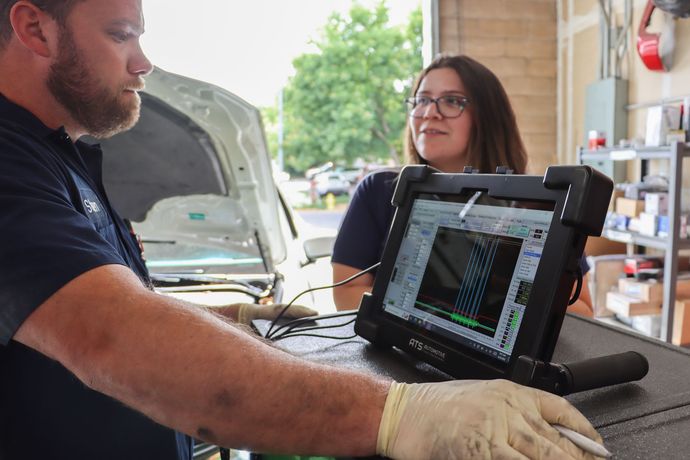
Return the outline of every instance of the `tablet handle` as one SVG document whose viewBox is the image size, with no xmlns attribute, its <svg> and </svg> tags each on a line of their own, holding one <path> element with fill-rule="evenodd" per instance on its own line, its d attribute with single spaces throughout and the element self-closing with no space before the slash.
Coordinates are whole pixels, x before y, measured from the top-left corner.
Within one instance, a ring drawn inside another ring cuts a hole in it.
<svg viewBox="0 0 690 460">
<path fill-rule="evenodd" d="M 573 393 L 639 380 L 647 374 L 649 367 L 647 359 L 639 353 L 632 351 L 599 357 L 571 363 L 562 364 L 539 361 L 525 355 L 519 357 L 512 374 L 512 380 L 518 383 L 551 392 L 562 396 Z"/>
<path fill-rule="evenodd" d="M 567 370 L 570 375 L 571 384 L 569 393 L 573 393 L 642 379 L 648 373 L 649 367 L 647 359 L 639 353 L 632 351 L 599 357 L 577 362 L 560 364 Z"/>
</svg>

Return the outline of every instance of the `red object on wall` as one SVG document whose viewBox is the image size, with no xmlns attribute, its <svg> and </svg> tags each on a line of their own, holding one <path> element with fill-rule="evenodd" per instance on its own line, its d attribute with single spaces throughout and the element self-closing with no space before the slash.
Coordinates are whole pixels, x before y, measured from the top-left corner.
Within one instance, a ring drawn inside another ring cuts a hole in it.
<svg viewBox="0 0 690 460">
<path fill-rule="evenodd" d="M 650 23 L 651 16 L 655 8 L 652 0 L 648 0 L 638 29 L 637 46 L 638 52 L 645 66 L 649 69 L 655 71 L 665 71 L 669 70 L 665 66 L 660 54 L 659 44 L 660 42 L 660 34 L 650 33 L 646 30 Z"/>
</svg>

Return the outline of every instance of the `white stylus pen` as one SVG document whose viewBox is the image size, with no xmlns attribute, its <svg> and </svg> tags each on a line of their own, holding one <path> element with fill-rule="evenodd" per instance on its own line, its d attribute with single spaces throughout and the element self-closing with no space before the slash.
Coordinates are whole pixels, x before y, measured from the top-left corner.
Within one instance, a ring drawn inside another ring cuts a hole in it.
<svg viewBox="0 0 690 460">
<path fill-rule="evenodd" d="M 612 455 L 604 446 L 577 432 L 561 425 L 554 424 L 551 426 L 561 433 L 561 435 L 568 439 L 578 447 L 587 452 L 599 457 L 608 458 L 612 456 Z"/>
</svg>

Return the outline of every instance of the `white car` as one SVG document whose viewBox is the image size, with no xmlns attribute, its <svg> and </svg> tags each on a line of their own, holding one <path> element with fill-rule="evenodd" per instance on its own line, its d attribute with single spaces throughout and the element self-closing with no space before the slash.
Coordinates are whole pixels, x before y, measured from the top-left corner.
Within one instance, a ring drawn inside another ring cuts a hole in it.
<svg viewBox="0 0 690 460">
<path fill-rule="evenodd" d="M 299 233 L 299 224 L 274 182 L 269 154 L 259 111 L 241 98 L 221 88 L 199 81 L 156 69 L 146 80 L 146 89 L 141 93 L 142 105 L 140 120 L 133 129 L 101 142 L 104 150 L 104 181 L 113 205 L 123 217 L 129 219 L 143 240 L 146 262 L 159 291 L 174 291 L 176 296 L 211 305 L 240 301 L 288 301 L 287 296 L 304 288 L 312 277 L 301 272 L 304 262 L 328 254 L 332 241 L 324 237 L 305 242 Z M 308 306 L 308 298 L 299 300 Z"/>
<path fill-rule="evenodd" d="M 336 196 L 348 194 L 351 186 L 350 182 L 347 179 L 342 173 L 330 172 L 323 172 L 315 175 L 312 180 L 312 184 L 318 196 L 322 197 L 330 193 Z"/>
</svg>

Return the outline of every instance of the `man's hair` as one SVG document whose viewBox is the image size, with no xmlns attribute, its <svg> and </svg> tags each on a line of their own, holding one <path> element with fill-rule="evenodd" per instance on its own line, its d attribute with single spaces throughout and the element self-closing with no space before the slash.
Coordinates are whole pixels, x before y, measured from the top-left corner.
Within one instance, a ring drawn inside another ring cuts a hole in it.
<svg viewBox="0 0 690 460">
<path fill-rule="evenodd" d="M 84 0 L 28 0 L 33 4 L 52 17 L 61 27 L 64 26 L 66 19 L 75 4 Z M 13 32 L 9 17 L 11 9 L 18 0 L 0 0 L 0 51 L 4 48 L 11 39 Z"/>
<path fill-rule="evenodd" d="M 463 83 L 470 102 L 467 109 L 473 118 L 473 125 L 468 144 L 467 164 L 483 173 L 495 173 L 496 166 L 507 166 L 517 174 L 526 173 L 527 155 L 517 125 L 515 116 L 508 97 L 498 78 L 486 67 L 468 56 L 460 55 L 441 55 L 422 71 L 416 80 L 411 95 L 415 96 L 424 77 L 432 70 L 447 68 L 455 71 Z M 426 162 L 418 153 L 413 142 L 409 122 L 406 128 L 405 140 L 406 160 L 408 164 L 425 164 Z"/>
</svg>

